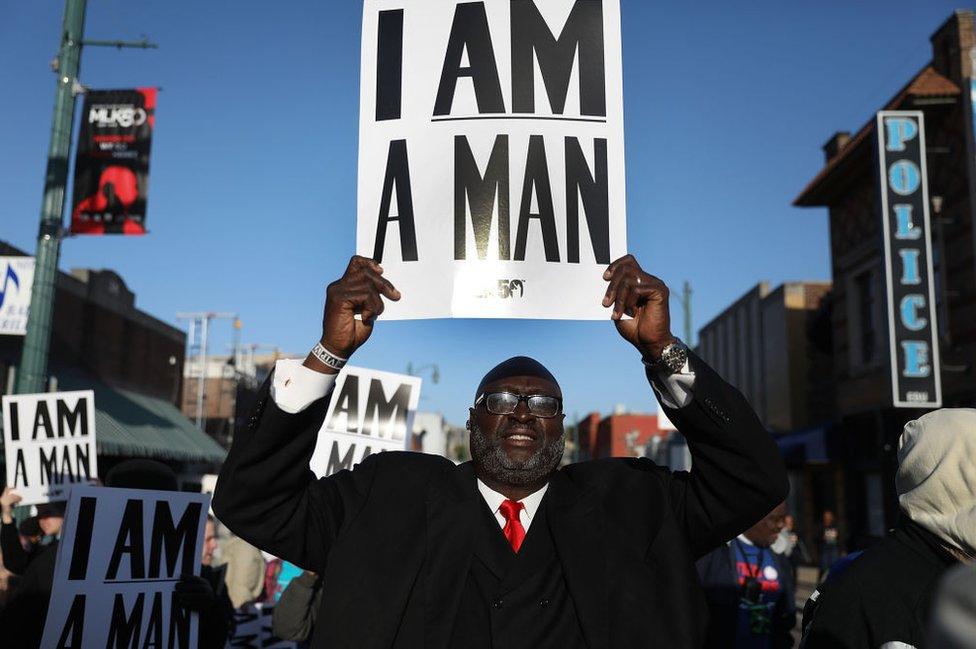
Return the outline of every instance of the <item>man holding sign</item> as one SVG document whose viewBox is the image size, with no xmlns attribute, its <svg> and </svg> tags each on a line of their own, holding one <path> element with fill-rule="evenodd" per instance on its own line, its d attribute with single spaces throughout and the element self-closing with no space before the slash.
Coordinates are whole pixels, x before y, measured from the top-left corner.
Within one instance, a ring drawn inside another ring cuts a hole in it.
<svg viewBox="0 0 976 649">
<path fill-rule="evenodd" d="M 338 369 L 369 338 L 386 301 L 402 297 L 374 260 L 354 256 L 343 276 L 328 287 L 322 339 L 302 365 L 280 363 L 263 388 L 247 429 L 236 436 L 218 481 L 212 507 L 224 523 L 248 542 L 323 576 L 323 597 L 312 641 L 314 647 L 401 648 L 424 647 L 568 647 L 701 646 L 705 603 L 694 567 L 695 559 L 750 527 L 785 498 L 789 486 L 777 448 L 743 397 L 671 335 L 667 287 L 628 255 L 611 263 L 602 276 L 608 284 L 604 299 L 620 335 L 640 352 L 649 380 L 667 416 L 687 438 L 694 462 L 692 472 L 672 472 L 644 458 L 601 460 L 558 468 L 564 441 L 562 396 L 556 379 L 540 363 L 522 356 L 505 361 L 486 374 L 474 395 L 469 421 L 472 461 L 457 466 L 438 456 L 396 452 L 372 454 L 356 467 L 317 480 L 308 468 Z"/>
</svg>

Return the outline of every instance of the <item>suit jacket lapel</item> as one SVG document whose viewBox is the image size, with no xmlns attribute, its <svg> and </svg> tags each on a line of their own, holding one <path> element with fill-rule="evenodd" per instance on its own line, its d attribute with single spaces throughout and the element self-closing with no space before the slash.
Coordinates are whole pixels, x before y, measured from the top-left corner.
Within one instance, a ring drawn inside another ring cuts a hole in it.
<svg viewBox="0 0 976 649">
<path fill-rule="evenodd" d="M 604 523 L 601 509 L 596 501 L 596 491 L 583 491 L 569 480 L 563 472 L 558 472 L 552 478 L 547 495 L 548 505 L 547 515 L 555 549 L 560 561 L 570 594 L 573 599 L 587 646 L 591 649 L 607 649 L 609 642 L 609 612 L 603 534 Z"/>
<path fill-rule="evenodd" d="M 447 470 L 432 481 L 428 493 L 427 510 L 426 563 L 425 647 L 446 648 L 450 641 L 462 589 L 468 576 L 479 512 L 477 499 L 478 495 L 473 465 L 469 462 Z"/>
</svg>

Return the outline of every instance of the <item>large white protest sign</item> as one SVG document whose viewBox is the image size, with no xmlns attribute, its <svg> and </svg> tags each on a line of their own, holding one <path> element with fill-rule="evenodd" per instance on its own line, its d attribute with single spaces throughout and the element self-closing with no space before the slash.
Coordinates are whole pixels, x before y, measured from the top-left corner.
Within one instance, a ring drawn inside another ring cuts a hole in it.
<svg viewBox="0 0 976 649">
<path fill-rule="evenodd" d="M 319 433 L 316 447 L 310 462 L 310 468 L 319 478 L 342 469 L 350 469 L 372 453 L 390 450 L 407 450 L 420 393 L 421 381 L 419 377 L 346 366 L 337 378 L 325 419 Z"/>
<path fill-rule="evenodd" d="M 404 298 L 388 305 L 383 318 L 484 317 L 595 319 L 609 317 L 601 302 L 606 286 L 601 275 L 607 264 L 626 252 L 625 187 L 619 0 L 487 0 L 480 2 L 365 0 L 362 36 L 357 251 L 380 262 Z"/>
<path fill-rule="evenodd" d="M 274 635 L 272 627 L 272 618 L 275 604 L 263 603 L 247 604 L 234 612 L 235 629 L 232 637 L 227 644 L 227 648 L 266 649 L 293 649 L 299 646 L 295 642 L 281 640 Z"/>
<path fill-rule="evenodd" d="M 198 645 L 197 617 L 175 602 L 175 586 L 181 573 L 199 575 L 204 530 L 209 497 L 193 493 L 78 486 L 72 489 L 67 509 L 63 533 L 56 560 L 53 589 L 44 632 L 43 647 L 167 647 L 173 649 L 193 649 Z"/>
<path fill-rule="evenodd" d="M 0 258 L 0 335 L 25 335 L 31 297 L 35 262 L 34 257 L 16 256 L 5 256 Z"/>
<path fill-rule="evenodd" d="M 45 503 L 54 500 L 66 500 L 67 492 L 73 484 L 88 482 L 97 477 L 94 391 L 80 391 L 3 396 L 2 400 L 7 484 L 23 497 L 22 505 Z"/>
</svg>

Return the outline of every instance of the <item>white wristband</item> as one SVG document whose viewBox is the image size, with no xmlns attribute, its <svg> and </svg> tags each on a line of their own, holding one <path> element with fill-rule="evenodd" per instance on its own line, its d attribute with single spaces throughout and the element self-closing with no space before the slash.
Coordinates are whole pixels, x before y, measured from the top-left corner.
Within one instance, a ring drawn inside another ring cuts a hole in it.
<svg viewBox="0 0 976 649">
<path fill-rule="evenodd" d="M 338 371 L 342 369 L 347 362 L 348 359 L 337 356 L 328 351 L 319 341 L 313 348 L 311 352 L 318 360 L 329 367 Z"/>
</svg>

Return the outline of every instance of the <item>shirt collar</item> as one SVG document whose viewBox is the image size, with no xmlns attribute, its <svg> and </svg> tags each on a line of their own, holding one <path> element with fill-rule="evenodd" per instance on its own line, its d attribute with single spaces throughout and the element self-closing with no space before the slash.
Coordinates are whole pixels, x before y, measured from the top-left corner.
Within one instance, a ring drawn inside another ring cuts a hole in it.
<svg viewBox="0 0 976 649">
<path fill-rule="evenodd" d="M 507 500 L 506 496 L 490 488 L 482 481 L 478 478 L 477 483 L 479 491 L 493 513 L 497 513 L 503 501 Z M 519 501 L 523 504 L 525 513 L 530 521 L 533 519 L 548 488 L 548 482 L 543 487 Z"/>
<path fill-rule="evenodd" d="M 746 537 L 745 534 L 740 534 L 737 538 L 739 541 L 747 545 L 751 546 L 756 545 Z"/>
</svg>

